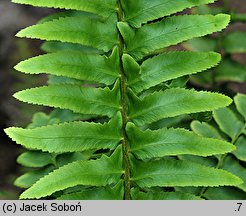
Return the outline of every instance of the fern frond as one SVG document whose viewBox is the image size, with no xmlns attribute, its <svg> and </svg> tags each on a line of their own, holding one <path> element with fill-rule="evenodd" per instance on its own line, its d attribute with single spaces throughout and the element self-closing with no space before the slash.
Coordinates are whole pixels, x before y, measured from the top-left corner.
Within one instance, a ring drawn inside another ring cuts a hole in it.
<svg viewBox="0 0 246 216">
<path fill-rule="evenodd" d="M 40 105 L 44 105 L 59 108 L 65 109 L 69 109 L 77 113 L 86 114 L 95 114 L 112 117 L 120 110 L 120 97 L 117 84 L 113 90 L 111 90 L 108 88 L 100 88 L 82 87 L 77 85 L 65 84 L 60 85 L 54 85 L 39 87 L 21 91 L 15 94 L 14 97 L 21 101 Z"/>
<path fill-rule="evenodd" d="M 240 136 L 242 137 L 239 137 L 235 144 L 235 145 L 237 149 L 232 153 L 240 160 L 246 162 L 246 147 L 245 142 L 246 144 L 246 137 L 244 136 Z"/>
<path fill-rule="evenodd" d="M 41 24 L 34 25 L 26 28 L 17 33 L 17 37 L 22 37 L 38 39 L 47 40 L 49 41 L 56 40 L 63 42 L 68 42 L 82 44 L 80 45 L 90 46 L 106 52 L 113 48 L 117 43 L 117 30 L 115 25 L 116 21 L 116 15 L 112 15 L 105 21 L 99 18 L 93 18 L 93 19 L 80 15 L 81 16 L 68 17 L 62 18 Z M 93 38 L 93 40 L 90 39 Z"/>
<path fill-rule="evenodd" d="M 214 188 L 208 188 L 208 189 L 205 194 L 207 199 L 212 200 L 245 200 L 246 198 L 246 193 L 245 193 L 240 190 L 236 188 L 230 187 L 220 187 L 216 188 L 216 187 Z"/>
<path fill-rule="evenodd" d="M 192 113 L 203 112 L 217 109 L 231 103 L 231 99 L 227 97 L 217 93 L 204 92 L 200 92 L 192 90 L 182 89 L 176 88 L 178 89 L 169 89 L 165 91 L 156 92 L 142 99 L 142 100 L 132 97 L 132 103 L 129 109 L 129 117 L 135 124 L 140 125 L 149 124 L 163 118 L 178 116 L 178 115 Z"/>
<path fill-rule="evenodd" d="M 55 163 L 54 162 L 52 157 L 49 153 L 37 151 L 27 151 L 29 152 L 25 152 L 22 154 L 17 158 L 17 162 L 22 165 L 28 167 L 43 167 L 47 165 Z"/>
<path fill-rule="evenodd" d="M 192 162 L 184 161 L 178 161 L 174 159 L 160 159 L 162 160 L 144 162 L 135 160 L 133 162 L 133 168 L 132 181 L 140 187 L 148 187 L 163 186 L 167 187 L 180 186 L 214 186 L 235 185 L 239 185 L 243 183 L 241 179 L 234 175 L 228 172 L 221 169 L 217 169 L 211 168 L 197 164 Z M 148 169 L 145 168 L 148 167 Z"/>
<path fill-rule="evenodd" d="M 126 73 L 128 77 L 128 84 L 131 89 L 137 93 L 141 93 L 140 92 L 163 82 L 171 80 L 187 75 L 189 75 L 203 71 L 212 67 L 218 64 L 220 60 L 220 55 L 216 53 L 212 52 L 205 52 L 201 53 L 195 52 L 168 52 L 149 59 L 143 62 L 142 66 L 138 66 L 134 59 L 128 55 L 123 55 L 123 61 Z"/>
<path fill-rule="evenodd" d="M 224 154 L 223 156 L 217 156 L 217 163 L 213 165 L 214 167 L 221 168 L 230 172 L 240 177 L 243 181 L 243 184 L 235 185 L 238 189 L 232 187 L 212 188 L 206 188 L 202 190 L 200 194 L 204 197 L 208 199 L 230 199 L 228 200 L 236 199 L 245 198 L 246 196 L 245 190 L 246 174 L 245 168 L 242 163 L 246 161 L 245 156 L 246 149 L 245 148 L 246 139 L 244 133 L 246 126 L 246 119 L 244 116 L 244 108 L 243 104 L 246 104 L 246 99 L 245 95 L 239 94 L 234 97 L 236 108 L 233 112 L 230 108 L 225 108 L 214 111 L 213 116 L 216 123 L 213 127 L 206 123 L 199 123 L 198 121 L 192 122 L 191 127 L 194 132 L 202 136 L 209 137 L 213 136 L 221 140 L 230 140 L 231 144 L 238 148 L 236 150 L 228 154 Z M 192 160 L 190 157 L 188 161 Z M 239 113 L 243 115 L 241 117 Z M 235 112 L 237 111 L 240 113 Z"/>
<path fill-rule="evenodd" d="M 149 130 L 143 131 L 139 130 L 134 124 L 127 124 L 127 134 L 129 138 L 130 145 L 130 151 L 138 158 L 143 160 L 149 158 L 160 157 L 174 155 L 181 155 L 185 154 L 205 156 L 213 155 L 218 154 L 223 154 L 235 150 L 235 147 L 229 143 L 214 139 L 203 138 L 189 131 L 182 129 L 166 129 L 166 128 L 154 131 Z"/>
<path fill-rule="evenodd" d="M 221 130 L 222 131 L 228 135 L 233 139 L 237 137 L 238 134 L 242 131 L 244 127 L 244 123 L 233 113 L 233 111 L 228 108 L 224 108 L 214 111 L 214 118 L 216 122 L 219 126 Z"/>
<path fill-rule="evenodd" d="M 239 112 L 244 118 L 246 121 L 246 95 L 242 94 L 237 94 L 234 98 L 235 103 L 236 107 Z"/>
<path fill-rule="evenodd" d="M 183 10 L 189 8 L 200 5 L 209 3 L 213 3 L 215 0 L 199 0 L 195 1 L 179 0 L 180 1 L 171 2 L 168 0 L 151 0 L 153 1 L 145 0 L 135 0 L 134 3 L 130 0 L 125 0 L 121 2 L 125 13 L 125 20 L 129 23 L 134 27 L 141 27 L 141 24 L 146 23 L 149 21 L 157 19 L 166 16 L 170 15 Z"/>
<path fill-rule="evenodd" d="M 175 16 L 164 19 L 162 21 L 152 24 L 147 24 L 131 33 L 129 32 L 133 30 L 129 27 L 124 27 L 125 23 L 118 23 L 118 28 L 120 29 L 121 33 L 126 41 L 126 49 L 129 54 L 138 60 L 142 59 L 143 57 L 163 48 L 185 41 L 192 38 L 199 37 L 224 29 L 228 25 L 230 18 L 230 16 L 224 14 L 220 14 L 215 16 L 209 15 L 191 15 Z"/>
<path fill-rule="evenodd" d="M 212 15 L 177 15 L 165 17 L 191 7 L 214 2 L 214 0 L 180 1 L 155 0 L 151 1 L 143 0 L 130 1 L 110 0 L 81 1 L 67 0 L 62 1 L 58 0 L 13 0 L 18 3 L 45 7 L 69 9 L 46 17 L 37 24 L 20 31 L 16 36 L 46 40 L 41 49 L 49 53 L 26 60 L 18 64 L 15 68 L 23 73 L 34 74 L 48 73 L 49 77 L 48 85 L 18 92 L 13 96 L 24 102 L 58 108 L 50 114 L 37 113 L 27 129 L 12 127 L 5 130 L 9 137 L 17 143 L 27 148 L 28 152 L 21 155 L 17 161 L 24 166 L 36 168 L 17 179 L 15 184 L 28 189 L 19 197 L 23 199 L 45 198 L 60 199 L 201 199 L 201 194 L 193 194 L 193 191 L 200 191 L 200 187 L 229 185 L 242 188 L 244 183 L 239 177 L 244 178 L 242 174 L 235 173 L 215 168 L 219 154 L 227 154 L 231 152 L 241 158 L 234 145 L 224 140 L 218 140 L 219 135 L 210 127 L 203 133 L 203 124 L 196 126 L 204 135 L 213 131 L 212 138 L 205 138 L 193 132 L 180 128 L 182 121 L 190 121 L 190 114 L 197 113 L 197 120 L 201 116 L 207 116 L 203 112 L 209 111 L 209 118 L 214 110 L 228 106 L 233 100 L 222 94 L 185 89 L 190 75 L 201 72 L 217 65 L 222 57 L 214 52 L 163 52 L 166 47 L 224 29 L 228 24 L 230 17 L 224 14 Z M 156 121 L 164 122 L 157 126 L 158 130 L 152 130 Z"/>
<path fill-rule="evenodd" d="M 101 54 L 104 52 L 94 48 L 77 44 L 73 43 L 68 43 L 57 41 L 47 41 L 43 43 L 41 47 L 42 50 L 48 53 L 64 51 L 81 51 L 86 54 Z"/>
<path fill-rule="evenodd" d="M 223 82 L 227 81 L 238 82 L 243 83 L 241 82 L 246 82 L 246 69 L 245 65 L 239 64 L 238 62 L 231 60 L 228 59 L 226 60 L 227 59 L 223 60 L 216 70 L 216 75 L 215 80 L 219 82 Z"/>
<path fill-rule="evenodd" d="M 123 185 L 121 181 L 120 183 L 113 187 L 108 186 L 106 187 L 102 187 L 94 188 L 86 190 L 79 192 L 62 195 L 62 196 L 57 199 L 60 200 L 122 200 L 124 196 L 124 194 Z"/>
<path fill-rule="evenodd" d="M 228 171 L 236 175 L 242 179 L 244 180 L 246 179 L 246 168 L 241 165 L 240 164 L 237 160 L 232 157 L 234 156 L 227 156 L 222 167 L 223 169 Z M 245 192 L 246 192 L 246 185 L 245 181 L 242 184 L 238 185 L 237 186 L 237 187 Z"/>
<path fill-rule="evenodd" d="M 102 16 L 106 16 L 106 17 L 110 15 L 116 10 L 115 5 L 115 0 L 95 0 L 91 1 L 85 0 L 78 0 L 80 1 L 74 0 L 51 0 L 53 1 L 47 0 L 13 0 L 11 1 L 15 3 L 26 4 L 41 7 L 57 8 L 62 9 L 68 9 L 84 11 L 102 15 Z"/>
<path fill-rule="evenodd" d="M 88 150 L 111 149 L 115 149 L 121 140 L 122 139 L 120 131 L 121 125 L 121 120 L 119 116 L 117 116 L 108 123 L 101 124 L 99 123 L 77 122 L 63 123 L 64 124 L 44 126 L 32 129 L 12 128 L 5 129 L 5 132 L 17 143 L 19 143 L 27 148 L 45 151 L 58 153 L 69 152 L 76 152 Z"/>
<path fill-rule="evenodd" d="M 86 54 L 82 52 L 76 51 L 65 51 L 49 54 L 43 55 L 26 60 L 21 62 L 15 66 L 15 69 L 22 72 L 30 74 L 36 74 L 45 73 L 59 76 L 63 76 L 80 80 L 84 80 L 93 81 L 98 83 L 102 83 L 108 85 L 112 85 L 116 80 L 119 76 L 118 71 L 119 66 L 117 49 L 116 48 L 110 57 L 103 56 L 96 54 Z"/>
<path fill-rule="evenodd" d="M 207 137 L 211 138 L 222 139 L 222 138 L 220 134 L 217 129 L 205 122 L 193 121 L 191 124 L 191 129 L 197 134 L 201 136 Z"/>
<path fill-rule="evenodd" d="M 30 188 L 20 195 L 20 199 L 30 198 L 39 198 L 44 197 L 50 195 L 55 192 L 74 186 L 78 185 L 99 186 L 104 186 L 112 184 L 116 184 L 120 179 L 120 178 L 123 173 L 122 166 L 122 161 L 118 159 L 121 158 L 122 153 L 121 148 L 118 148 L 111 157 L 103 156 L 99 160 L 80 161 L 74 162 L 60 168 L 50 173 L 46 176 L 37 182 Z M 70 177 L 73 176 L 73 178 Z"/>
</svg>

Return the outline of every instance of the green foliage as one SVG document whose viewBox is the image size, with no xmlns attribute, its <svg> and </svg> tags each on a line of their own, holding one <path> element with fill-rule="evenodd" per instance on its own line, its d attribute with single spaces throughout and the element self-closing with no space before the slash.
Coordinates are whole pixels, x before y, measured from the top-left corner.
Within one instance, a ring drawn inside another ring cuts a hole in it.
<svg viewBox="0 0 246 216">
<path fill-rule="evenodd" d="M 135 27 L 141 27 L 141 24 L 146 23 L 149 21 L 157 19 L 161 17 L 167 16 L 183 10 L 187 8 L 189 8 L 200 5 L 214 2 L 216 0 L 205 0 L 191 1 L 181 0 L 178 2 L 171 2 L 168 0 L 155 0 L 151 1 L 145 0 L 138 0 L 134 1 L 134 5 L 130 0 L 124 0 L 126 1 L 122 1 L 122 6 L 124 10 L 125 15 L 125 19 L 124 20 L 128 22 L 130 24 Z"/>
<path fill-rule="evenodd" d="M 15 184 L 28 189 L 21 194 L 22 199 L 46 198 L 61 199 L 201 199 L 201 197 L 190 194 L 189 187 L 237 186 L 242 189 L 244 175 L 227 167 L 213 168 L 204 157 L 202 166 L 200 156 L 212 156 L 235 151 L 236 147 L 228 142 L 209 138 L 202 138 L 193 132 L 179 128 L 170 128 L 164 127 L 158 130 L 151 129 L 151 125 L 158 121 L 163 121 L 162 125 L 171 125 L 170 117 L 179 123 L 180 116 L 210 112 L 228 105 L 233 101 L 228 97 L 218 93 L 202 92 L 185 88 L 190 75 L 201 72 L 218 64 L 221 56 L 214 52 L 164 52 L 164 48 L 194 38 L 220 31 L 226 27 L 229 21 L 229 16 L 225 14 L 209 15 L 171 15 L 187 8 L 212 2 L 214 0 L 182 1 L 139 0 L 134 2 L 126 0 L 118 1 L 114 0 L 78 1 L 14 0 L 18 3 L 75 10 L 56 14 L 44 19 L 37 24 L 20 31 L 16 36 L 47 40 L 42 47 L 49 53 L 19 63 L 15 68 L 24 73 L 32 74 L 49 73 L 49 85 L 22 91 L 15 94 L 16 98 L 25 102 L 63 109 L 54 111 L 49 115 L 39 113 L 34 116 L 33 121 L 27 129 L 11 127 L 5 130 L 10 138 L 30 150 L 18 158 L 19 163 L 33 169 L 16 180 Z M 195 156 L 194 160 L 186 161 L 182 158 Z M 188 190 L 183 192 L 178 191 L 179 186 Z"/>
<path fill-rule="evenodd" d="M 224 90 L 221 86 L 230 82 L 242 83 L 246 81 L 246 68 L 244 64 L 240 63 L 236 57 L 235 59 L 235 54 L 246 54 L 246 32 L 244 32 L 242 28 L 234 26 L 228 31 L 216 35 L 212 37 L 207 35 L 206 37 L 193 39 L 184 43 L 183 46 L 189 50 L 196 51 L 214 51 L 221 52 L 224 56 L 221 63 L 218 67 L 214 68 L 209 71 L 196 75 L 192 76 L 191 81 L 195 84 L 206 88 L 207 90 L 208 87 L 212 89 L 216 87 L 220 87 L 221 91 Z M 218 12 L 224 12 L 232 14 L 232 25 L 239 23 L 237 22 L 245 23 L 246 19 L 245 20 L 246 14 L 239 14 L 234 11 L 228 7 L 225 2 L 221 7 L 210 7 L 206 6 L 198 7 L 198 9 L 193 9 L 194 14 L 198 11 L 205 14 L 213 14 Z"/>
<path fill-rule="evenodd" d="M 113 117 L 120 108 L 119 102 L 120 98 L 118 84 L 114 89 L 110 90 L 109 88 L 94 88 L 82 87 L 78 85 L 70 84 L 62 84 L 58 85 L 53 85 L 40 87 L 21 91 L 13 96 L 22 101 L 34 104 L 44 105 L 59 108 L 65 109 L 69 109 L 77 113 L 86 114 L 95 114 L 99 115 Z M 80 104 L 83 103 L 83 106 Z"/>
<path fill-rule="evenodd" d="M 220 60 L 220 55 L 214 52 L 202 52 L 198 53 L 192 52 L 167 52 L 144 61 L 140 67 L 138 64 L 131 56 L 125 54 L 123 57 L 123 63 L 127 74 L 128 81 L 128 85 L 136 92 L 140 92 L 156 85 L 161 81 L 164 82 L 172 80 L 176 78 L 195 73 L 205 70 L 211 67 L 216 65 Z"/>
<path fill-rule="evenodd" d="M 144 192 L 139 191 L 139 190 L 134 188 L 131 193 L 134 200 L 200 200 L 201 198 L 197 196 L 192 195 L 187 193 L 178 192 L 164 192 L 150 191 L 146 193 Z"/>
<path fill-rule="evenodd" d="M 108 85 L 113 84 L 119 76 L 117 70 L 119 66 L 118 59 L 118 53 L 116 48 L 115 50 L 109 58 L 105 56 L 98 55 L 92 54 L 87 54 L 82 52 L 76 51 L 65 51 L 59 52 L 43 55 L 29 59 L 18 64 L 15 69 L 22 72 L 30 74 L 36 74 L 45 73 L 60 76 L 65 76 L 83 81 L 84 80 L 92 81 L 102 83 Z M 69 69 L 70 73 L 66 74 Z M 44 63 L 49 62 L 49 65 Z"/>
<path fill-rule="evenodd" d="M 246 139 L 245 135 L 246 127 L 246 105 L 246 95 L 238 94 L 234 97 L 235 105 L 236 109 L 223 108 L 213 112 L 213 117 L 215 122 L 213 126 L 207 123 L 203 123 L 196 121 L 192 121 L 191 127 L 195 133 L 201 136 L 208 137 L 215 137 L 221 140 L 226 140 L 230 142 L 235 146 L 236 146 L 236 150 L 222 156 L 217 156 L 217 162 L 214 166 L 218 168 L 222 168 L 240 177 L 244 182 L 243 184 L 237 185 L 237 189 L 234 187 L 210 188 L 204 188 L 200 193 L 204 198 L 209 199 L 221 199 L 225 200 L 236 199 L 246 199 L 246 187 L 245 183 L 246 179 L 246 173 L 245 164 L 246 160 L 245 156 L 246 150 Z"/>
<path fill-rule="evenodd" d="M 229 152 L 236 150 L 226 142 L 224 142 L 214 139 L 202 138 L 191 132 L 187 130 L 181 129 L 175 129 L 171 128 L 169 129 L 165 128 L 153 131 L 154 130 L 148 130 L 142 131 L 137 128 L 134 124 L 128 124 L 127 128 L 127 132 L 129 140 L 131 146 L 130 151 L 138 158 L 143 159 L 155 157 L 161 157 L 169 155 L 178 155 L 189 154 L 194 155 L 207 156 L 215 154 L 219 154 L 220 149 L 224 149 L 222 153 L 224 153 L 227 146 Z M 206 148 L 209 144 L 210 148 Z"/>
<path fill-rule="evenodd" d="M 197 37 L 203 36 L 210 33 L 222 30 L 226 27 L 230 19 L 229 15 L 220 14 L 215 16 L 207 15 L 193 15 L 175 16 L 167 18 L 153 24 L 147 25 L 133 31 L 126 23 L 122 22 L 118 22 L 118 27 L 125 40 L 126 44 L 126 51 L 137 60 L 141 59 L 146 55 L 152 54 L 152 53 L 161 48 L 164 48 L 184 41 L 192 38 Z"/>
</svg>

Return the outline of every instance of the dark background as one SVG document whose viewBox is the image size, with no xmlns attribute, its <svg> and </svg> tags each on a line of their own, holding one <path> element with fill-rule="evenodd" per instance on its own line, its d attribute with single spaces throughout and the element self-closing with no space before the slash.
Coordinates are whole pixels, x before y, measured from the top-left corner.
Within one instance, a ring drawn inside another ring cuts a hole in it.
<svg viewBox="0 0 246 216">
<path fill-rule="evenodd" d="M 17 165 L 16 158 L 22 151 L 19 146 L 11 142 L 11 140 L 4 134 L 3 129 L 12 125 L 19 126 L 26 126 L 30 120 L 33 113 L 42 110 L 43 108 L 36 106 L 28 105 L 17 101 L 10 96 L 15 92 L 19 90 L 41 85 L 46 82 L 46 76 L 32 76 L 19 73 L 12 69 L 15 64 L 22 60 L 42 53 L 39 48 L 41 42 L 37 40 L 19 39 L 13 36 L 21 29 L 36 23 L 41 18 L 53 12 L 54 10 L 42 8 L 36 8 L 29 6 L 19 5 L 11 3 L 10 0 L 0 0 L 0 199 L 17 199 L 20 189 L 13 186 L 14 179 L 22 172 L 21 167 Z M 229 2 L 229 6 L 238 12 L 246 13 L 246 0 L 233 0 Z M 230 83 L 231 87 L 235 91 L 246 92 L 246 88 L 245 84 Z M 238 23 L 230 26 L 226 31 L 236 30 L 238 29 L 246 31 L 246 24 Z M 239 55 L 234 57 L 244 64 L 246 60 L 245 55 Z"/>
<path fill-rule="evenodd" d="M 52 10 L 44 8 L 36 8 L 29 6 L 19 5 L 11 3 L 10 0 L 0 0 L 0 199 L 15 199 L 18 197 L 19 189 L 13 186 L 13 181 L 21 172 L 21 168 L 16 163 L 16 157 L 21 153 L 21 148 L 17 145 L 11 142 L 11 140 L 4 134 L 3 129 L 10 126 L 26 126 L 30 120 L 33 113 L 42 109 L 42 107 L 32 106 L 16 101 L 12 96 L 13 93 L 19 90 L 36 86 L 40 86 L 46 82 L 46 76 L 34 76 L 26 75 L 16 72 L 12 67 L 20 61 L 41 53 L 39 49 L 41 42 L 37 40 L 28 40 L 15 38 L 14 35 L 21 29 L 36 23 L 41 18 L 51 13 Z"/>
</svg>

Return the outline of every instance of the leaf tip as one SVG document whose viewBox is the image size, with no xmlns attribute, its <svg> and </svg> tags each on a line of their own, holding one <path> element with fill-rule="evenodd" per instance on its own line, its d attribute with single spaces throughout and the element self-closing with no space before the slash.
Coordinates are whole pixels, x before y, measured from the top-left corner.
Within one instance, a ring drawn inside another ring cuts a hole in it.
<svg viewBox="0 0 246 216">
<path fill-rule="evenodd" d="M 231 18 L 232 17 L 228 14 L 218 14 L 217 16 L 216 14 L 217 21 L 222 23 L 221 24 L 222 29 L 221 30 L 227 27 L 230 22 Z"/>
</svg>

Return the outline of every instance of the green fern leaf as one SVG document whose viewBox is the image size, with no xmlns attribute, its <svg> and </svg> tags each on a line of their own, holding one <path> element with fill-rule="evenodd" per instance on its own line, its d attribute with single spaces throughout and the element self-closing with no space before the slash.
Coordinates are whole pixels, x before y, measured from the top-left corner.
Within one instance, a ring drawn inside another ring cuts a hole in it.
<svg viewBox="0 0 246 216">
<path fill-rule="evenodd" d="M 191 125 L 191 129 L 197 134 L 201 136 L 212 138 L 218 139 L 222 139 L 221 135 L 220 134 L 217 129 L 205 122 L 193 121 L 192 121 Z"/>
<path fill-rule="evenodd" d="M 88 151 L 78 152 L 69 153 L 65 153 L 61 154 L 55 156 L 55 159 L 56 167 L 61 167 L 68 164 L 73 162 L 75 161 L 79 161 L 84 160 L 84 161 L 88 160 L 93 157 L 93 155 L 94 151 L 92 150 Z"/>
<path fill-rule="evenodd" d="M 173 159 L 163 159 L 161 160 L 145 162 L 134 160 L 133 165 L 132 181 L 134 181 L 138 186 L 143 187 L 166 186 L 164 187 L 183 186 L 215 186 L 234 185 L 238 185 L 242 184 L 242 180 L 236 176 L 226 171 L 220 169 L 216 169 L 203 166 L 192 162 L 184 161 L 177 161 Z M 145 168 L 148 167 L 148 169 Z"/>
<path fill-rule="evenodd" d="M 221 63 L 216 69 L 216 78 L 215 76 L 216 81 L 221 82 L 226 81 L 226 82 L 230 81 L 235 82 L 246 82 L 246 67 L 243 65 L 238 63 L 238 62 L 230 60 L 226 60 L 226 59 L 221 62 Z"/>
<path fill-rule="evenodd" d="M 140 27 L 142 23 L 146 23 L 149 21 L 153 20 L 166 16 L 170 15 L 188 8 L 208 3 L 212 3 L 216 0 L 201 0 L 193 1 L 181 0 L 173 2 L 174 1 L 164 0 L 151 0 L 153 1 L 145 0 L 135 0 L 134 3 L 130 0 L 125 0 L 121 2 L 125 13 L 125 20 L 133 26 L 136 27 Z"/>
<path fill-rule="evenodd" d="M 203 36 L 223 29 L 229 24 L 230 16 L 224 14 L 220 14 L 215 16 L 209 15 L 191 15 L 177 16 L 166 18 L 159 22 L 153 24 L 149 24 L 142 27 L 131 33 L 132 29 L 128 26 L 128 30 L 124 23 L 118 23 L 118 27 L 126 42 L 127 52 L 136 59 L 139 60 L 145 56 L 163 48 L 197 37 Z"/>
<path fill-rule="evenodd" d="M 81 192 L 74 193 L 63 195 L 57 199 L 60 200 L 123 200 L 124 194 L 123 185 L 121 181 L 120 183 L 116 185 L 117 186 L 111 188 L 109 186 L 101 188 L 102 187 L 85 190 Z"/>
<path fill-rule="evenodd" d="M 113 91 L 108 88 L 97 88 L 83 87 L 76 85 L 66 84 L 61 85 L 54 85 L 39 87 L 21 91 L 13 95 L 18 100 L 34 104 L 43 105 L 59 108 L 72 110 L 77 113 L 86 114 L 95 114 L 112 117 L 120 108 L 120 97 L 117 83 Z"/>
<path fill-rule="evenodd" d="M 246 162 L 246 140 L 245 136 L 240 136 L 236 142 L 235 145 L 237 149 L 232 153 L 239 159 L 239 160 L 244 161 Z"/>
<path fill-rule="evenodd" d="M 52 164 L 54 163 L 53 158 L 49 153 L 47 153 L 36 151 L 27 151 L 29 152 L 25 152 L 22 154 L 17 158 L 17 162 L 22 165 L 28 167 L 43 167 L 47 165 Z"/>
<path fill-rule="evenodd" d="M 131 88 L 131 89 L 137 93 L 156 85 L 162 82 L 168 81 L 186 75 L 190 75 L 205 70 L 214 66 L 221 60 L 220 55 L 216 53 L 212 52 L 205 53 L 191 52 L 168 52 L 170 53 L 165 53 L 144 61 L 141 66 L 137 67 L 136 63 L 132 62 L 134 59 L 128 55 L 123 55 L 123 62 L 125 65 L 126 73 L 129 79 L 128 84 Z"/>
<path fill-rule="evenodd" d="M 53 1 L 47 0 L 13 0 L 11 1 L 15 3 L 26 4 L 41 7 L 46 7 L 53 8 L 79 10 L 93 13 L 101 15 L 106 17 L 113 13 L 116 10 L 115 5 L 115 0 L 95 0 L 91 1 L 85 0 L 61 0 L 51 0 Z"/>
<path fill-rule="evenodd" d="M 140 100 L 136 98 L 132 97 L 132 105 L 129 109 L 129 117 L 135 124 L 140 125 L 148 124 L 164 118 L 177 116 L 183 114 L 202 112 L 209 111 L 223 107 L 228 105 L 233 101 L 227 97 L 217 93 L 202 92 L 198 92 L 193 90 L 180 89 L 169 89 L 165 91 L 156 92 Z"/>
<path fill-rule="evenodd" d="M 237 94 L 234 98 L 236 107 L 239 112 L 245 119 L 246 121 L 246 95 L 241 94 Z"/>
<path fill-rule="evenodd" d="M 120 179 L 120 177 L 123 173 L 122 166 L 122 155 L 121 148 L 117 148 L 111 157 L 103 156 L 99 160 L 80 161 L 74 162 L 60 168 L 52 172 L 48 175 L 41 179 L 37 182 L 30 188 L 21 194 L 20 198 L 23 199 L 41 198 L 52 194 L 55 192 L 71 187 L 79 185 L 98 186 L 104 186 L 117 183 Z M 70 177 L 73 176 L 73 178 Z"/>
<path fill-rule="evenodd" d="M 215 51 L 216 49 L 216 41 L 214 39 L 203 37 L 199 38 L 195 38 L 185 42 L 182 45 L 187 49 L 193 51 L 200 52 L 204 52 Z"/>
<path fill-rule="evenodd" d="M 228 153 L 234 150 L 235 148 L 234 146 L 226 142 L 220 140 L 205 138 L 199 136 L 192 132 L 182 129 L 168 129 L 164 128 L 159 130 L 153 131 L 150 130 L 142 131 L 132 124 L 128 124 L 127 129 L 127 133 L 131 147 L 130 146 L 130 150 L 138 159 L 144 159 L 156 157 L 160 157 L 172 155 L 181 155 L 185 154 L 205 156 Z"/>
<path fill-rule="evenodd" d="M 236 188 L 232 187 L 220 187 L 216 188 L 216 187 L 214 188 L 208 188 L 204 194 L 203 196 L 210 200 L 246 200 L 246 193 Z"/>
<path fill-rule="evenodd" d="M 41 178 L 47 175 L 55 169 L 55 167 L 51 165 L 44 168 L 37 170 L 28 172 L 23 175 L 19 177 L 15 180 L 14 185 L 21 188 L 28 188 L 30 187 Z"/>
<path fill-rule="evenodd" d="M 25 73 L 32 74 L 37 74 L 44 73 L 61 76 L 64 76 L 81 80 L 96 81 L 94 82 L 103 83 L 109 85 L 113 84 L 119 76 L 118 70 L 119 66 L 119 62 L 117 49 L 116 49 L 109 58 L 105 56 L 101 56 L 96 54 L 86 54 L 82 52 L 74 51 L 65 51 L 49 54 L 43 55 L 26 60 L 19 63 L 15 68 L 17 70 Z"/>
<path fill-rule="evenodd" d="M 216 167 L 218 163 L 218 159 L 217 161 L 216 157 L 212 156 L 207 157 L 203 157 L 191 155 L 180 155 L 178 158 L 181 160 L 185 160 L 191 162 L 197 163 L 203 165 L 203 166 L 212 167 Z"/>
<path fill-rule="evenodd" d="M 179 192 L 147 192 L 147 193 L 139 191 L 138 189 L 134 188 L 131 191 L 131 193 L 133 200 L 201 200 L 201 198 L 197 196 L 191 194 Z"/>
<path fill-rule="evenodd" d="M 210 117 L 213 111 L 231 104 L 230 98 L 218 93 L 201 92 L 185 89 L 191 75 L 201 72 L 217 65 L 220 60 L 220 55 L 213 52 L 164 52 L 168 47 L 190 39 L 197 38 L 224 29 L 230 20 L 229 15 L 179 15 L 174 13 L 196 6 L 214 2 L 215 0 L 178 1 L 162 0 L 138 0 L 134 1 L 126 0 L 79 0 L 12 0 L 18 3 L 51 8 L 66 9 L 41 19 L 38 24 L 19 31 L 16 36 L 46 40 L 41 48 L 49 53 L 23 61 L 16 66 L 17 70 L 30 74 L 48 73 L 48 86 L 29 89 L 14 94 L 17 99 L 28 103 L 58 108 L 49 114 L 40 113 L 34 116 L 32 123 L 26 129 L 13 127 L 5 130 L 10 138 L 28 149 L 28 152 L 21 155 L 18 160 L 23 166 L 36 168 L 16 180 L 16 184 L 27 189 L 19 198 L 26 199 L 42 198 L 67 199 L 194 199 L 206 198 L 206 187 L 229 185 L 245 189 L 245 185 L 239 177 L 245 178 L 244 174 L 239 174 L 240 169 L 236 168 L 235 175 L 227 171 L 220 169 L 227 156 L 217 155 L 230 152 L 240 159 L 244 158 L 238 151 L 243 148 L 241 142 L 244 130 L 237 134 L 231 144 L 221 140 L 201 137 L 199 133 L 219 138 L 220 134 L 206 125 L 194 123 L 198 134 L 180 128 L 193 118 Z M 244 115 L 244 105 L 239 101 L 240 113 Z M 216 48 L 215 44 L 210 43 L 207 49 Z M 205 6 L 206 13 L 211 13 Z M 231 170 L 229 164 L 225 169 Z"/>
<path fill-rule="evenodd" d="M 237 187 L 245 192 L 246 192 L 246 168 L 241 165 L 240 165 L 238 161 L 231 156 L 227 156 L 222 167 L 224 169 L 236 175 L 242 179 L 243 180 L 242 184 L 238 185 L 237 186 Z"/>
<path fill-rule="evenodd" d="M 56 125 L 51 125 L 32 129 L 12 128 L 5 129 L 5 132 L 16 142 L 30 149 L 35 149 L 45 151 L 58 153 L 67 152 L 75 152 L 87 150 L 110 149 L 115 149 L 121 139 L 121 134 L 120 130 L 121 126 L 121 119 L 119 115 L 118 115 L 108 123 L 101 124 L 99 123 L 77 122 L 73 122 Z"/>
<path fill-rule="evenodd" d="M 81 11 L 71 10 L 66 11 L 65 9 L 65 11 L 54 13 L 42 18 L 42 19 L 38 21 L 38 24 L 42 24 L 46 22 L 52 21 L 60 18 L 70 17 L 82 15 L 83 16 L 97 17 L 98 19 L 98 16 L 93 14 Z"/>
<path fill-rule="evenodd" d="M 34 25 L 26 28 L 17 33 L 17 37 L 22 37 L 33 38 L 51 41 L 54 40 L 65 42 L 77 43 L 82 45 L 89 46 L 102 50 L 106 52 L 113 48 L 117 41 L 117 30 L 115 26 L 116 19 L 116 15 L 112 15 L 105 21 L 100 20 L 102 19 L 96 18 L 92 19 L 81 15 L 82 16 L 68 17 L 62 18 L 41 24 Z M 90 39 L 93 38 L 93 40 Z"/>
<path fill-rule="evenodd" d="M 72 43 L 68 43 L 57 41 L 47 41 L 43 43 L 41 47 L 42 50 L 48 53 L 63 51 L 63 50 L 66 51 L 80 51 L 86 54 L 102 54 L 102 51 L 99 50 L 94 48 L 81 45 Z"/>
<path fill-rule="evenodd" d="M 246 53 L 246 33 L 242 32 L 235 32 L 227 34 L 223 42 L 223 47 L 227 53 Z"/>
<path fill-rule="evenodd" d="M 239 133 L 243 130 L 244 124 L 229 108 L 221 108 L 221 109 L 214 111 L 214 118 L 216 122 L 219 126 L 222 131 L 226 134 L 233 139 L 235 139 Z"/>
</svg>

